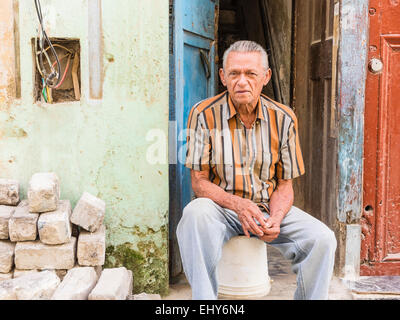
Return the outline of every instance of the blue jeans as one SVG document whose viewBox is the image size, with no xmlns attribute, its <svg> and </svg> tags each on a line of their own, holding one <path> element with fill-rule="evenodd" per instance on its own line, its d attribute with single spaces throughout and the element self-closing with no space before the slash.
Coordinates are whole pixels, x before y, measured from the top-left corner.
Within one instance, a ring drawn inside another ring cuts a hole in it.
<svg viewBox="0 0 400 320">
<path fill-rule="evenodd" d="M 234 211 L 223 208 L 208 198 L 197 198 L 189 203 L 183 210 L 183 215 L 177 227 L 177 237 L 184 271 L 192 289 L 192 299 L 216 299 L 218 292 L 218 283 L 216 268 L 221 257 L 223 245 L 231 238 L 238 235 L 243 235 L 243 230 L 237 215 Z M 283 254 L 285 258 L 291 260 L 293 272 L 297 275 L 297 288 L 294 295 L 294 299 L 314 299 L 323 300 L 328 298 L 329 286 L 333 271 L 335 252 L 337 244 L 334 233 L 322 222 L 303 211 L 293 206 L 281 223 L 279 236 L 268 244 L 274 246 Z M 268 217 L 267 212 L 263 211 L 264 215 Z"/>
</svg>

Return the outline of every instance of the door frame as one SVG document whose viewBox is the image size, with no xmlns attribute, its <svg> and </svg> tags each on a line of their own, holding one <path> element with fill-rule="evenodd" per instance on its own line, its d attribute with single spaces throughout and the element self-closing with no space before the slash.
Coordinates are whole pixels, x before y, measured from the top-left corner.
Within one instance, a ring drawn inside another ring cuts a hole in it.
<svg viewBox="0 0 400 320">
<path fill-rule="evenodd" d="M 365 99 L 365 87 L 367 71 L 367 54 L 369 27 L 368 14 L 369 0 L 336 0 L 335 13 L 339 18 L 337 37 L 337 67 L 336 94 L 332 96 L 333 103 L 336 110 L 336 131 L 338 143 L 337 162 L 337 174 L 336 193 L 337 211 L 335 231 L 337 235 L 338 247 L 336 254 L 335 272 L 338 276 L 347 279 L 360 277 L 361 226 L 360 221 L 362 213 L 363 173 L 364 117 Z M 183 86 L 183 78 L 178 76 L 179 62 L 173 54 L 183 45 L 183 41 L 176 32 L 176 27 L 180 22 L 180 17 L 173 13 L 180 8 L 174 7 L 171 14 L 173 22 L 170 40 L 173 48 L 170 52 L 170 116 L 171 108 L 183 93 L 175 89 Z M 171 161 L 171 153 L 175 151 L 173 140 L 176 141 L 176 127 L 170 124 L 169 137 L 169 149 Z"/>
<path fill-rule="evenodd" d="M 335 273 L 346 279 L 358 278 L 360 274 L 361 228 L 360 222 L 363 209 L 362 195 L 363 191 L 363 167 L 365 90 L 367 73 L 367 63 L 369 27 L 369 18 L 368 14 L 369 0 L 339 0 L 340 15 L 339 38 L 337 69 L 338 70 L 336 100 L 337 116 L 338 153 L 337 182 L 337 216 L 338 246 Z"/>
<path fill-rule="evenodd" d="M 181 217 L 184 205 L 182 189 L 187 177 L 188 169 L 179 164 L 179 160 L 177 152 L 183 139 L 182 133 L 187 124 L 183 122 L 183 113 L 185 107 L 191 108 L 192 106 L 183 106 L 184 96 L 184 86 L 185 82 L 184 73 L 184 48 L 185 44 L 207 50 L 209 49 L 208 59 L 212 61 L 209 65 L 210 76 L 207 86 L 208 96 L 215 95 L 217 79 L 217 70 L 215 60 L 217 49 L 215 40 L 217 33 L 215 29 L 216 20 L 219 16 L 214 14 L 214 41 L 204 35 L 195 37 L 196 33 L 184 28 L 184 20 L 183 18 L 184 6 L 183 2 L 189 0 L 169 0 L 170 11 L 169 16 L 170 49 L 169 60 L 169 129 L 168 142 L 169 164 L 169 270 L 170 277 L 173 278 L 183 271 L 176 235 L 176 227 Z M 219 0 L 209 0 L 216 5 L 214 6 L 217 11 Z M 186 189 L 185 196 L 189 195 Z M 207 44 L 211 45 L 207 49 Z"/>
</svg>

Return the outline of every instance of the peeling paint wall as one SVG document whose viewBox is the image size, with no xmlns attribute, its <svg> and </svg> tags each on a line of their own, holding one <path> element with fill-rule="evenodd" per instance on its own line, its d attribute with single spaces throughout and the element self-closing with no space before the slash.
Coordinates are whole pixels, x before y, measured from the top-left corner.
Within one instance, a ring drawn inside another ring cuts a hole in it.
<svg viewBox="0 0 400 320">
<path fill-rule="evenodd" d="M 368 0 L 353 1 L 349 0 L 341 0 L 340 5 L 340 40 L 338 56 L 338 81 L 337 104 L 339 124 L 338 133 L 338 193 L 337 204 L 338 210 L 337 217 L 338 223 L 343 230 L 343 238 L 339 256 L 340 274 L 345 277 L 353 277 L 359 273 L 360 250 L 361 234 L 359 230 L 362 210 L 364 122 L 365 87 L 366 73 L 367 45 L 368 29 Z"/>
<path fill-rule="evenodd" d="M 103 0 L 101 11 L 103 82 L 103 97 L 100 101 L 89 97 L 89 51 L 88 0 L 40 0 L 48 37 L 76 38 L 80 39 L 81 100 L 76 102 L 40 105 L 35 103 L 33 97 L 33 78 L 34 67 L 30 40 L 36 35 L 38 22 L 33 1 L 2 0 L 0 8 L 0 177 L 13 178 L 20 180 L 22 197 L 26 197 L 27 183 L 33 173 L 43 171 L 55 171 L 60 178 L 62 199 L 71 199 L 73 207 L 83 192 L 87 191 L 103 199 L 107 205 L 105 221 L 107 229 L 107 250 L 106 267 L 125 265 L 134 272 L 135 292 L 144 291 L 166 294 L 168 286 L 168 227 L 168 163 L 167 154 L 160 154 L 161 162 L 153 164 L 146 158 L 149 148 L 158 142 L 162 150 L 166 147 L 168 139 L 168 0 L 136 1 L 123 0 L 115 1 Z M 15 89 L 9 89 L 4 93 L 5 84 L 15 88 L 13 71 L 16 57 L 20 60 L 21 98 L 15 100 Z M 20 56 L 14 57 L 15 46 L 19 48 Z M 149 135 L 153 128 L 162 134 Z M 17 31 L 19 35 L 17 42 L 13 36 Z M 19 21 L 14 30 L 12 21 Z"/>
</svg>

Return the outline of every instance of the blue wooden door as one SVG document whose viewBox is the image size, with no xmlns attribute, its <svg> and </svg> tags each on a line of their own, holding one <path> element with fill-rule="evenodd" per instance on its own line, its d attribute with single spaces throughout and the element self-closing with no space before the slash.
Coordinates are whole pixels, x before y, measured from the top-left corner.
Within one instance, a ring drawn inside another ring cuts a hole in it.
<svg viewBox="0 0 400 320">
<path fill-rule="evenodd" d="M 170 123 L 169 140 L 170 178 L 170 229 L 170 273 L 173 277 L 181 271 L 179 253 L 176 241 L 176 226 L 180 219 L 183 208 L 193 199 L 193 192 L 191 187 L 190 170 L 184 167 L 186 151 L 186 132 L 188 116 L 193 105 L 200 101 L 216 94 L 215 90 L 216 86 L 214 29 L 215 23 L 215 11 L 219 0 L 175 0 L 171 11 L 170 82 Z"/>
</svg>

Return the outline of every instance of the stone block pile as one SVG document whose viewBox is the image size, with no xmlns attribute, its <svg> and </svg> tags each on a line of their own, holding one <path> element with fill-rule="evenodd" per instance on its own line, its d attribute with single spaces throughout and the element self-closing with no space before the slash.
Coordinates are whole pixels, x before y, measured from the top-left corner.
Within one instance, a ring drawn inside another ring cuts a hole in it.
<svg viewBox="0 0 400 320">
<path fill-rule="evenodd" d="M 18 180 L 0 179 L 0 300 L 19 300 L 42 299 L 67 300 L 125 300 L 132 292 L 132 272 L 124 267 L 105 269 L 101 268 L 105 261 L 105 243 L 106 229 L 103 223 L 105 212 L 105 202 L 85 191 L 72 211 L 70 200 L 60 200 L 60 184 L 56 173 L 35 173 L 31 178 L 28 185 L 27 198 L 20 201 Z"/>
</svg>

